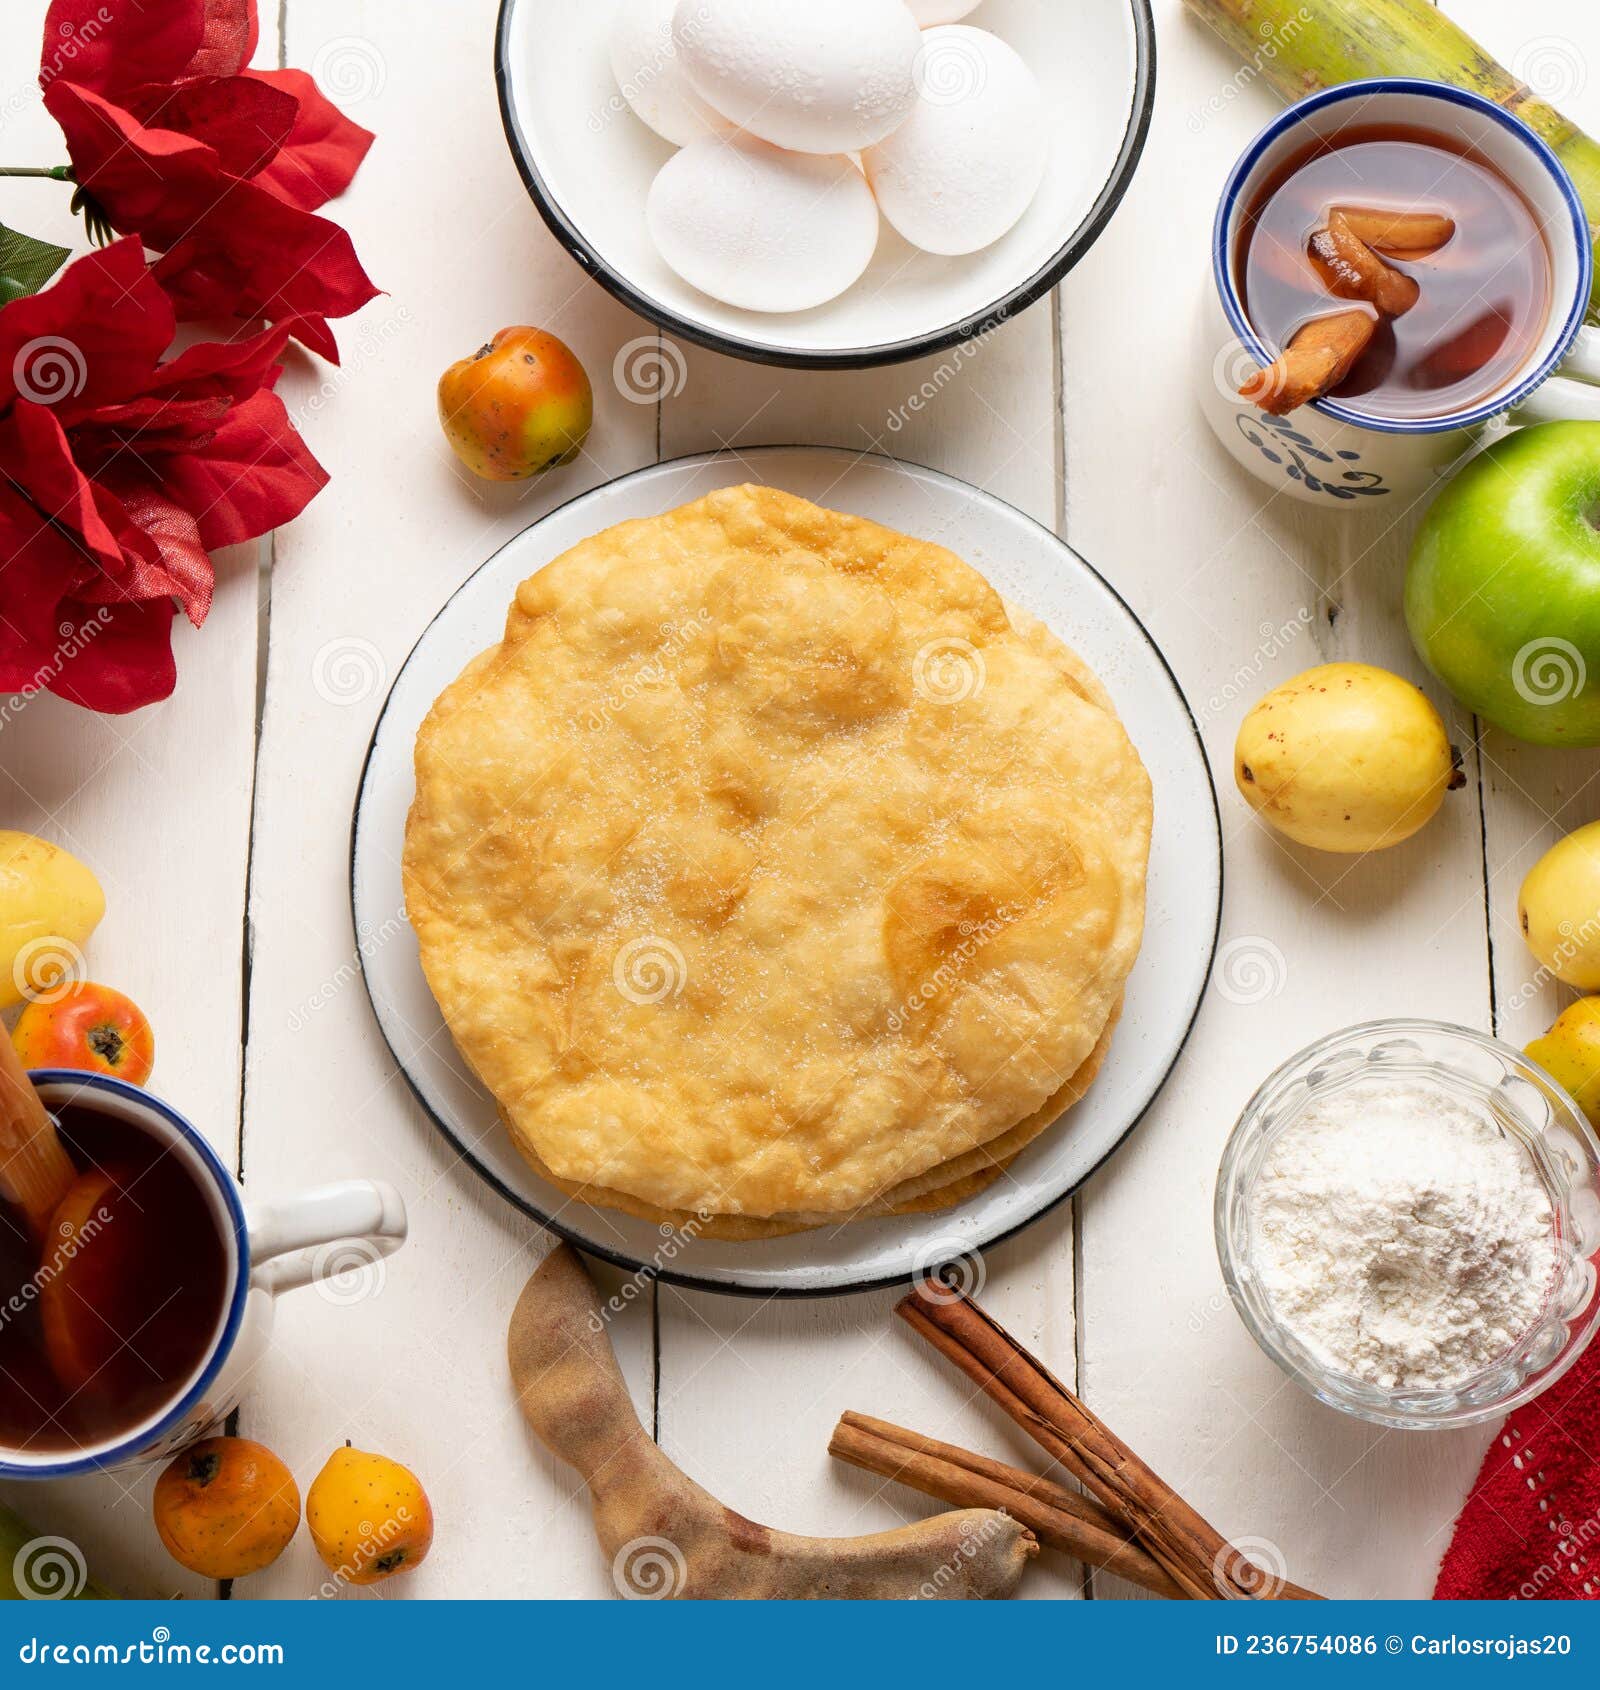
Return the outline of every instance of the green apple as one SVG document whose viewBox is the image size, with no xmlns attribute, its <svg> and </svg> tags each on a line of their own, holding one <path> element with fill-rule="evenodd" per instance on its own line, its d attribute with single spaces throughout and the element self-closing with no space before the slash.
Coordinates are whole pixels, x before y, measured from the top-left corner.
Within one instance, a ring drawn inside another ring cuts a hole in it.
<svg viewBox="0 0 1600 1690">
<path fill-rule="evenodd" d="M 1600 744 L 1600 422 L 1560 421 L 1513 431 L 1466 465 L 1428 510 L 1414 543 L 1405 591 L 1405 617 L 1419 655 L 1459 700 L 1491 723 L 1524 740 L 1546 745 L 1589 746 Z"/>
</svg>

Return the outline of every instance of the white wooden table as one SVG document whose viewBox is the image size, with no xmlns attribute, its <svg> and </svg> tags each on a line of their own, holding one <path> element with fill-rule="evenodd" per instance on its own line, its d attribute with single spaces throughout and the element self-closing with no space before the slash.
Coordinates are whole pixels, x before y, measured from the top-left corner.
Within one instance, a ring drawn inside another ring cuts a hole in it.
<svg viewBox="0 0 1600 1690">
<path fill-rule="evenodd" d="M 380 139 L 337 214 L 386 293 L 339 330 L 344 368 L 294 364 L 282 390 L 333 483 L 271 546 L 226 557 L 210 624 L 178 638 L 180 682 L 172 700 L 127 719 L 98 718 L 40 698 L 6 726 L 0 749 L 0 824 L 50 835 L 95 865 L 109 896 L 91 967 L 151 1010 L 160 1042 L 155 1085 L 208 1133 L 257 1197 L 357 1173 L 394 1180 L 410 1204 L 412 1240 L 354 1304 L 303 1291 L 281 1303 L 274 1356 L 242 1408 L 239 1430 L 273 1445 L 306 1484 L 341 1439 L 391 1454 L 419 1471 L 436 1505 L 437 1544 L 418 1573 L 359 1596 L 602 1596 L 612 1587 L 570 1475 L 536 1446 L 512 1409 L 501 1346 L 511 1304 L 550 1241 L 455 1162 L 394 1071 L 360 986 L 346 889 L 351 797 L 384 688 L 436 606 L 502 540 L 581 489 L 653 460 L 728 444 L 803 441 L 888 450 L 979 483 L 1054 526 L 1116 584 L 1164 647 L 1201 723 L 1221 790 L 1228 866 L 1222 961 L 1179 1069 L 1139 1131 L 1070 1205 L 989 1255 L 986 1301 L 1225 1532 L 1280 1546 L 1296 1578 L 1335 1595 L 1424 1595 L 1489 1430 L 1413 1438 L 1344 1420 L 1299 1393 L 1257 1352 L 1225 1300 L 1211 1243 L 1210 1190 L 1223 1137 L 1260 1076 L 1308 1038 L 1362 1017 L 1419 1011 L 1526 1040 L 1555 1013 L 1515 929 L 1519 877 L 1559 833 L 1600 813 L 1595 757 L 1538 752 L 1476 727 L 1430 685 L 1466 755 L 1467 788 L 1408 846 L 1356 862 L 1287 848 L 1252 821 L 1231 789 L 1231 746 L 1239 718 L 1265 687 L 1328 657 L 1371 659 L 1421 678 L 1398 608 L 1411 511 L 1311 513 L 1244 478 L 1206 433 L 1189 394 L 1190 325 L 1216 192 L 1228 163 L 1277 102 L 1171 0 L 1156 0 L 1159 64 L 1155 121 L 1134 187 L 1096 248 L 1055 294 L 1003 329 L 894 434 L 886 421 L 930 371 L 915 364 L 853 375 L 763 371 L 687 347 L 680 390 L 640 404 L 610 379 L 617 351 L 650 330 L 582 276 L 539 223 L 503 144 L 490 71 L 494 0 L 290 0 L 264 9 L 261 59 L 311 68 Z M 926 1511 L 917 1496 L 835 1466 L 824 1450 L 838 1412 L 852 1406 L 1027 1463 L 1031 1448 L 889 1318 L 893 1294 L 767 1304 L 659 1290 L 612 1325 L 637 1397 L 669 1453 L 742 1513 L 801 1531 L 875 1530 Z M 470 481 L 449 456 L 434 419 L 433 384 L 445 364 L 514 321 L 546 326 L 572 344 L 595 380 L 598 416 L 585 459 L 549 480 L 507 489 Z M 13 1493 L 38 1526 L 81 1542 L 101 1579 L 128 1594 L 210 1594 L 157 1546 L 144 1476 Z M 1600 25 L 1590 0 L 1452 0 L 1457 18 L 1592 131 L 1600 130 Z M 30 85 L 46 0 L 14 0 L 0 12 L 0 163 L 49 163 L 64 155 Z M 6 183 L 0 220 L 81 242 L 56 184 Z M 309 1596 L 324 1577 L 305 1533 L 238 1596 Z M 1025 1584 L 1032 1596 L 1127 1596 L 1130 1589 L 1047 1557 Z"/>
</svg>

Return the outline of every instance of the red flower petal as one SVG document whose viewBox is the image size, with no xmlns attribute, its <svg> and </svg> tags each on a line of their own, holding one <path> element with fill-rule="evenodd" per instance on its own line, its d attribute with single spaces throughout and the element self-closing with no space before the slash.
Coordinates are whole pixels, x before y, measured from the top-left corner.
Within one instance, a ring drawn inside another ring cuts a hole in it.
<svg viewBox="0 0 1600 1690">
<path fill-rule="evenodd" d="M 112 602 L 177 597 L 190 621 L 198 627 L 204 621 L 212 601 L 215 581 L 214 568 L 203 544 L 195 515 L 171 498 L 150 473 L 129 459 L 112 465 L 102 475 L 108 487 L 114 491 L 129 518 L 160 557 L 157 565 L 137 560 L 119 581 L 106 580 L 78 590 L 85 602 Z"/>
<path fill-rule="evenodd" d="M 225 341 L 196 343 L 159 367 L 146 387 L 151 393 L 182 390 L 187 398 L 197 391 L 223 393 L 233 400 L 244 399 L 263 385 L 271 386 L 281 368 L 280 362 L 293 326 L 291 322 L 284 322 L 255 334 Z"/>
<path fill-rule="evenodd" d="M 24 451 L 28 460 L 26 492 L 32 504 L 70 532 L 62 536 L 69 546 L 77 535 L 83 550 L 81 564 L 60 582 L 87 602 L 124 602 L 176 596 L 196 626 L 206 618 L 214 587 L 214 571 L 200 542 L 195 518 L 163 494 L 151 473 L 128 453 L 113 459 L 91 482 L 72 460 L 68 441 L 47 411 L 23 403 L 0 427 L 0 452 Z"/>
<path fill-rule="evenodd" d="M 137 557 L 154 563 L 160 555 L 125 515 L 114 496 L 104 497 L 74 460 L 71 443 L 52 411 L 20 399 L 0 424 L 0 462 L 22 466 L 9 478 L 41 516 L 49 516 L 78 540 L 84 555 L 69 580 L 80 585 L 93 578 L 97 570 L 119 577 L 126 569 L 125 552 L 130 546 Z"/>
<path fill-rule="evenodd" d="M 182 238 L 195 221 L 226 199 L 236 180 L 223 174 L 215 148 L 173 131 L 146 126 L 120 106 L 88 90 L 58 81 L 45 90 L 45 106 L 62 128 L 78 180 L 95 198 L 119 231 L 137 231 L 145 245 L 163 250 Z"/>
<path fill-rule="evenodd" d="M 154 98 L 139 98 L 130 109 L 145 125 L 174 131 L 209 145 L 216 152 L 222 171 L 237 177 L 250 177 L 270 165 L 292 132 L 300 112 L 292 94 L 267 86 L 260 79 L 242 76 L 196 78 L 171 89 L 152 90 Z"/>
<path fill-rule="evenodd" d="M 12 488 L 0 482 L 0 688 L 10 691 L 27 690 L 44 684 L 37 674 L 48 667 L 59 638 L 57 606 L 83 572 L 67 541 L 56 528 Z"/>
<path fill-rule="evenodd" d="M 115 97 L 147 83 L 173 83 L 186 77 L 234 75 L 253 57 L 259 34 L 254 0 L 53 0 L 47 15 L 40 71 L 42 87 L 60 79 Z"/>
<path fill-rule="evenodd" d="M 343 228 L 282 201 L 269 189 L 222 172 L 215 148 L 169 131 L 145 127 L 125 111 L 92 94 L 58 83 L 46 92 L 46 104 L 62 126 L 79 177 L 118 228 L 137 229 L 146 245 L 167 250 L 153 272 L 185 320 L 225 317 L 316 318 L 347 315 L 377 294 Z M 294 332 L 323 350 L 316 322 L 295 325 Z"/>
<path fill-rule="evenodd" d="M 201 542 L 211 548 L 253 539 L 294 518 L 327 482 L 328 476 L 291 425 L 281 399 L 263 390 L 235 408 L 204 449 L 164 457 L 159 464 L 164 490 L 196 514 Z"/>
<path fill-rule="evenodd" d="M 156 263 L 153 274 L 169 294 L 181 320 L 213 319 L 220 316 L 261 317 L 275 323 L 296 317 L 291 332 L 314 350 L 333 356 L 332 341 L 319 319 L 349 315 L 378 294 L 356 256 L 350 237 L 339 225 L 291 207 L 254 183 L 239 183 L 217 210 L 199 219 L 188 236 Z"/>
<path fill-rule="evenodd" d="M 340 363 L 340 357 L 336 341 L 325 316 L 316 312 L 308 312 L 297 318 L 288 320 L 292 322 L 292 334 L 305 348 L 336 365 Z"/>
<path fill-rule="evenodd" d="M 157 359 L 171 342 L 175 327 L 172 305 L 149 275 L 138 241 L 130 238 L 76 260 L 46 291 L 14 301 L 0 311 L 0 410 L 18 395 L 49 404 L 65 427 L 96 406 L 141 392 Z"/>
<path fill-rule="evenodd" d="M 201 45 L 191 59 L 177 72 L 176 76 L 234 75 L 242 71 L 254 54 L 258 43 L 258 21 L 255 0 L 203 0 L 203 35 Z M 120 0 L 136 13 L 148 13 L 153 0 Z M 158 4 L 187 7 L 193 0 L 157 0 Z"/>
<path fill-rule="evenodd" d="M 141 83 L 170 81 L 181 74 L 203 44 L 205 7 L 202 0 L 162 0 L 139 6 L 116 5 L 107 0 L 53 0 L 46 18 L 40 73 L 42 87 L 60 79 L 103 92 L 116 93 Z"/>
<path fill-rule="evenodd" d="M 345 190 L 375 139 L 372 133 L 349 119 L 321 94 L 310 74 L 292 69 L 245 72 L 246 78 L 260 81 L 291 94 L 298 102 L 298 113 L 293 127 L 276 158 L 257 175 L 256 180 L 302 210 L 313 211 Z"/>
<path fill-rule="evenodd" d="M 174 607 L 170 597 L 141 602 L 102 606 L 65 598 L 57 607 L 64 624 L 71 623 L 74 631 L 62 644 L 59 670 L 45 682 L 49 690 L 77 704 L 101 712 L 121 714 L 168 697 L 175 686 L 176 670 L 170 643 Z"/>
</svg>

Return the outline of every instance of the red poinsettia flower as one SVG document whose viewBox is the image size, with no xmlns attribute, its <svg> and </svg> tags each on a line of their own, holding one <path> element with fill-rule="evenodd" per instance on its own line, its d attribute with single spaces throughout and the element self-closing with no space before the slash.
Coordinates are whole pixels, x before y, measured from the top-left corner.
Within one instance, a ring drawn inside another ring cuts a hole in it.
<svg viewBox="0 0 1600 1690">
<path fill-rule="evenodd" d="M 138 239 L 128 238 L 73 263 L 50 289 L 0 309 L 0 693 L 47 689 L 96 710 L 122 712 L 168 696 L 176 680 L 169 635 L 176 605 L 198 626 L 210 607 L 214 579 L 209 550 L 259 536 L 296 515 L 328 480 L 292 426 L 274 387 L 287 337 L 300 327 L 292 318 L 235 342 L 198 344 L 163 362 L 175 331 L 174 305 L 150 274 Z"/>
<path fill-rule="evenodd" d="M 342 115 L 300 70 L 246 70 L 258 36 L 254 0 L 52 0 L 40 76 L 46 105 L 65 135 L 76 178 L 112 227 L 161 254 L 154 271 L 184 320 L 229 317 L 294 322 L 294 335 L 323 356 L 338 357 L 326 318 L 348 315 L 376 294 L 345 231 L 314 211 L 347 186 L 374 137 Z"/>
</svg>

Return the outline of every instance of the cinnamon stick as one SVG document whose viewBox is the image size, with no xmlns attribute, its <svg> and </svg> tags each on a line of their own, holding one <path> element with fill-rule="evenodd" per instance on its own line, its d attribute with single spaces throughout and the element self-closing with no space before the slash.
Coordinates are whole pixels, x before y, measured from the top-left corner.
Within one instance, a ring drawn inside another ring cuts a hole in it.
<svg viewBox="0 0 1600 1690">
<path fill-rule="evenodd" d="M 1175 1583 L 1112 1515 L 1091 1500 L 1048 1479 L 853 1411 L 844 1413 L 833 1434 L 828 1449 L 838 1459 L 957 1507 L 980 1507 L 1001 1510 L 1033 1531 L 1040 1541 L 1093 1567 L 1112 1571 L 1160 1596 L 1171 1598 L 1182 1594 Z"/>
<path fill-rule="evenodd" d="M 53 1213 L 77 1176 L 77 1170 L 60 1141 L 56 1126 L 38 1095 L 6 1029 L 0 1025 L 0 1198 L 21 1210 L 37 1239 L 45 1239 Z"/>
<path fill-rule="evenodd" d="M 1238 390 L 1241 397 L 1270 414 L 1283 416 L 1338 386 L 1372 338 L 1378 324 L 1366 310 L 1353 309 L 1314 319 L 1300 328 L 1272 365 L 1253 374 Z"/>
<path fill-rule="evenodd" d="M 948 1287 L 918 1284 L 897 1306 L 896 1313 L 937 1348 L 1126 1525 L 1185 1596 L 1199 1599 L 1313 1596 L 1253 1564 L 1206 1521 L 976 1303 Z"/>
</svg>

